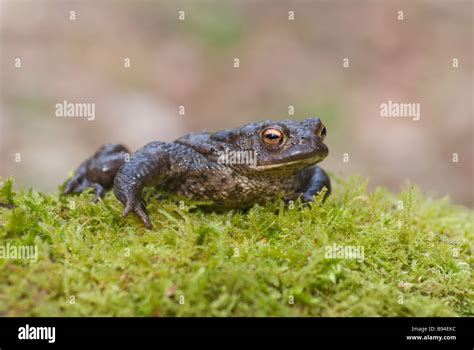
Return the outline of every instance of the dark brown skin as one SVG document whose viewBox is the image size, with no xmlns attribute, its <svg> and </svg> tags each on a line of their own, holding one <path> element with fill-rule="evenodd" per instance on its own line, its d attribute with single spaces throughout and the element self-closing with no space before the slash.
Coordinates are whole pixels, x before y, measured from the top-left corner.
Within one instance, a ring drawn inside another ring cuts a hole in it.
<svg viewBox="0 0 474 350">
<path fill-rule="evenodd" d="M 93 156 L 82 163 L 77 169 L 72 179 L 69 180 L 64 190 L 63 194 L 80 193 L 89 188 L 93 188 L 96 194 L 93 200 L 95 202 L 104 197 L 107 190 L 113 188 L 114 179 L 118 171 L 125 161 L 126 157 L 129 153 L 125 146 L 114 144 L 106 144 L 101 147 Z"/>
<path fill-rule="evenodd" d="M 113 187 L 115 196 L 126 206 L 122 215 L 126 216 L 133 211 L 138 215 L 149 230 L 152 226 L 141 196 L 144 187 L 154 186 L 160 191 L 187 197 L 191 199 L 211 202 L 216 209 L 241 209 L 248 208 L 257 203 L 264 203 L 280 197 L 289 200 L 300 198 L 304 202 L 314 201 L 314 195 L 326 188 L 325 196 L 329 195 L 331 189 L 329 177 L 321 168 L 315 165 L 327 156 L 328 148 L 323 142 L 326 135 L 326 129 L 318 117 L 301 121 L 289 120 L 264 122 L 248 124 L 236 129 L 229 129 L 213 133 L 204 132 L 186 135 L 171 143 L 156 141 L 148 144 L 127 158 L 128 152 L 124 146 L 111 144 L 105 145 L 92 157 L 81 164 L 74 176 L 66 185 L 64 194 L 79 193 L 90 187 L 95 188 L 96 199 L 104 197 L 105 191 Z M 250 156 L 245 159 L 231 157 L 236 155 Z"/>
</svg>

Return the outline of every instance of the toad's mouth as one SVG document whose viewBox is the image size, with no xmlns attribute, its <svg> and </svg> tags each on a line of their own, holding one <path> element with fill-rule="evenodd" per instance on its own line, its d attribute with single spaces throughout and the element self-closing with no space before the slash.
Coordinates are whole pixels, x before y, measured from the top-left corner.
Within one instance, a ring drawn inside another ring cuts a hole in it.
<svg viewBox="0 0 474 350">
<path fill-rule="evenodd" d="M 320 162 L 325 159 L 329 152 L 327 147 L 324 143 L 321 142 L 317 143 L 313 143 L 309 145 L 298 145 L 278 154 L 272 155 L 268 155 L 259 158 L 257 153 L 257 162 L 252 168 L 257 171 L 275 170 L 276 171 L 284 171 L 288 169 L 303 168 Z"/>
<path fill-rule="evenodd" d="M 280 162 L 282 163 L 265 164 L 253 166 L 252 168 L 258 171 L 271 170 L 269 169 L 283 168 L 290 167 L 294 165 L 298 164 L 302 166 L 307 166 L 315 164 L 321 161 L 325 158 L 325 155 L 318 155 L 316 156 L 310 157 L 305 159 L 301 159 L 292 161 Z"/>
</svg>

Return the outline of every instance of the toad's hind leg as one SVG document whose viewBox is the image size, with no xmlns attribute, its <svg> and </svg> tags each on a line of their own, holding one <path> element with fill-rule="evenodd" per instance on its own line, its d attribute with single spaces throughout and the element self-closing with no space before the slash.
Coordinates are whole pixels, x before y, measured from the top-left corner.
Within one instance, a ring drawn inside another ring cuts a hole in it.
<svg viewBox="0 0 474 350">
<path fill-rule="evenodd" d="M 76 170 L 74 175 L 66 184 L 63 193 L 65 195 L 82 192 L 89 188 L 93 188 L 95 192 L 94 203 L 105 196 L 106 191 L 112 187 L 116 174 L 125 161 L 125 157 L 129 152 L 124 146 L 116 144 L 106 144 L 101 147 L 94 155 L 82 163 Z"/>
</svg>

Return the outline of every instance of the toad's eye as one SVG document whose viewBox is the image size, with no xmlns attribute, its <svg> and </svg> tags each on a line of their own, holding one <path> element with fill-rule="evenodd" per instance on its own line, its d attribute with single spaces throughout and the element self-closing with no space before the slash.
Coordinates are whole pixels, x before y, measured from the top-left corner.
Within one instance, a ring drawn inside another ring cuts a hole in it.
<svg viewBox="0 0 474 350">
<path fill-rule="evenodd" d="M 262 133 L 262 139 L 265 144 L 272 146 L 278 146 L 282 144 L 284 140 L 284 137 L 283 132 L 277 129 L 273 128 L 266 128 Z"/>
<path fill-rule="evenodd" d="M 321 140 L 324 141 L 324 138 L 325 140 L 327 134 L 327 130 L 326 127 L 323 127 L 320 134 Z"/>
</svg>

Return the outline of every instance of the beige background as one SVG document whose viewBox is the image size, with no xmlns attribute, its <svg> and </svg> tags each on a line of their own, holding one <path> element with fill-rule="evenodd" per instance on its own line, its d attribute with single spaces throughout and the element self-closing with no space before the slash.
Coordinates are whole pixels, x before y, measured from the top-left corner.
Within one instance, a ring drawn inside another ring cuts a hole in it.
<svg viewBox="0 0 474 350">
<path fill-rule="evenodd" d="M 121 142 L 134 150 L 155 139 L 169 141 L 189 131 L 216 130 L 262 119 L 283 119 L 288 117 L 288 105 L 295 105 L 295 118 L 319 116 L 327 125 L 330 154 L 323 164 L 328 171 L 345 176 L 358 173 L 370 177 L 371 188 L 381 184 L 397 191 L 408 181 L 419 184 L 424 192 L 451 196 L 454 202 L 474 206 L 473 181 L 473 28 L 472 1 L 206 1 L 75 1 L 9 1 L 1 0 L 1 110 L 0 176 L 15 176 L 16 187 L 53 191 L 82 160 L 92 154 L 103 142 Z M 55 104 L 63 101 L 96 103 L 96 120 L 55 118 Z M 421 103 L 421 121 L 413 121 L 408 118 L 381 118 L 380 104 L 388 101 Z M 350 58 L 350 68 L 342 68 L 343 57 Z M 21 69 L 13 67 L 16 56 L 22 59 Z M 185 10 L 186 21 L 178 21 L 179 10 Z M 187 108 L 184 117 L 178 114 L 179 104 Z M 123 59 L 131 58 L 131 68 L 124 68 Z M 459 58 L 459 68 L 452 68 L 452 58 Z M 22 163 L 15 163 L 14 153 L 21 153 Z M 452 153 L 459 153 L 459 163 L 452 163 Z M 295 11 L 295 21 L 288 21 L 289 10 Z M 396 13 L 404 10 L 404 21 L 398 21 Z M 233 68 L 233 60 L 240 58 L 240 69 Z M 69 20 L 70 10 L 76 11 L 76 21 Z M 349 163 L 343 163 L 343 153 L 349 153 Z"/>
</svg>

